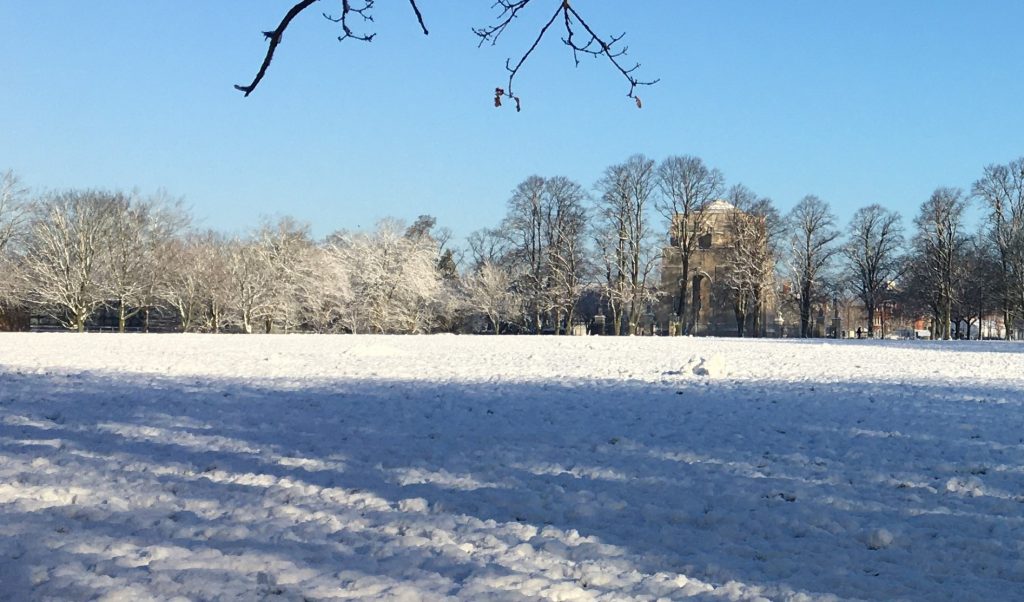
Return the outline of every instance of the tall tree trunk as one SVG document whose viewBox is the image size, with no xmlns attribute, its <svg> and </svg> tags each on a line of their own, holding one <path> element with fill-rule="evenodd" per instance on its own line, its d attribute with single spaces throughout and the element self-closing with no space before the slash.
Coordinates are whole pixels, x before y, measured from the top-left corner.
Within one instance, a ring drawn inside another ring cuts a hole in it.
<svg viewBox="0 0 1024 602">
<path fill-rule="evenodd" d="M 1004 320 L 1004 339 L 1008 341 L 1011 340 L 1011 334 L 1010 329 L 1012 318 L 1012 316 L 1008 301 L 1004 300 L 1003 308 Z"/>
<path fill-rule="evenodd" d="M 679 334 L 689 334 L 688 322 L 686 313 L 687 305 L 687 298 L 689 287 L 689 255 L 682 253 L 682 275 L 680 279 L 680 287 L 679 300 L 677 304 L 677 314 L 679 322 Z"/>
<path fill-rule="evenodd" d="M 762 293 L 763 292 L 756 288 L 752 298 L 754 309 L 751 319 L 752 319 L 752 336 L 759 339 L 762 335 L 761 329 L 762 321 L 761 319 L 763 310 Z"/>
<path fill-rule="evenodd" d="M 801 290 L 800 308 L 801 330 L 801 338 L 808 338 L 812 336 L 811 327 L 811 301 L 810 294 L 811 288 L 809 283 L 805 283 Z"/>
<path fill-rule="evenodd" d="M 948 296 L 944 302 L 942 319 L 943 325 L 943 339 L 948 341 L 951 337 L 951 331 L 952 313 L 951 304 Z M 959 332 L 959 322 L 957 325 L 957 332 Z"/>
</svg>

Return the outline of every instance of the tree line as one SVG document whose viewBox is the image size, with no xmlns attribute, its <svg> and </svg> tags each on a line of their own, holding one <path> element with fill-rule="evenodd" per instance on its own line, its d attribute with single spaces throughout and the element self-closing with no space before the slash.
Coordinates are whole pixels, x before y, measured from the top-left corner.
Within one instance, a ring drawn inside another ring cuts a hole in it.
<svg viewBox="0 0 1024 602">
<path fill-rule="evenodd" d="M 725 270 L 716 286 L 733 311 L 739 335 L 763 335 L 765 308 L 798 316 L 800 336 L 812 336 L 815 313 L 843 298 L 862 306 L 869 336 L 875 334 L 876 313 L 897 303 L 906 315 L 930 318 L 935 337 L 969 336 L 984 316 L 1000 313 L 1008 329 L 1024 316 L 1024 159 L 986 167 L 969 190 L 941 187 L 923 201 L 908 232 L 899 213 L 876 203 L 859 209 L 843 229 L 826 200 L 808 194 L 783 216 L 772 201 L 739 183 L 727 186 L 724 174 L 695 156 L 672 156 L 659 162 L 638 154 L 608 168 L 590 189 L 565 176 L 529 176 L 512 191 L 500 223 L 471 233 L 462 246 L 428 214 L 409 224 L 388 217 L 369 232 L 341 230 L 315 241 L 308 225 L 287 217 L 265 223 L 241 237 L 196 229 L 181 202 L 166 196 L 102 190 L 72 190 L 32 194 L 10 170 L 0 180 L 0 328 L 26 329 L 30 316 L 45 316 L 67 329 L 85 331 L 99 312 L 112 318 L 121 332 L 140 320 L 145 330 L 150 315 L 171 316 L 179 330 L 197 332 L 426 333 L 430 332 L 563 333 L 600 315 L 607 319 L 606 334 L 639 334 L 655 314 L 677 320 L 680 333 L 692 332 L 697 313 L 689 276 L 670 282 L 659 272 L 668 256 L 686 276 L 725 212 Z M 964 216 L 974 202 L 986 215 L 977 231 L 968 232 Z"/>
</svg>

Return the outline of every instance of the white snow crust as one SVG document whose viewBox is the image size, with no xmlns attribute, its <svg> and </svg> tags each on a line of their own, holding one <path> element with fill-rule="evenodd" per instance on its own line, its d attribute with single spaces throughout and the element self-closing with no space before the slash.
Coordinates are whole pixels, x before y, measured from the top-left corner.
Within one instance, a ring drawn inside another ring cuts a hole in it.
<svg viewBox="0 0 1024 602">
<path fill-rule="evenodd" d="M 23 600 L 680 600 L 1024 600 L 1024 346 L 1015 343 L 453 336 L 275 336 L 4 334 L 0 336 L 0 599 Z"/>
</svg>

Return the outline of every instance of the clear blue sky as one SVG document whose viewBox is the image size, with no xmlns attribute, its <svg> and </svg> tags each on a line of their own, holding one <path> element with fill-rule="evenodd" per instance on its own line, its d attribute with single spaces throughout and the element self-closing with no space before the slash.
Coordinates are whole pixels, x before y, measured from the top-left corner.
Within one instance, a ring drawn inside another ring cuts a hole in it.
<svg viewBox="0 0 1024 602">
<path fill-rule="evenodd" d="M 233 233 L 253 227 L 262 217 L 287 214 L 312 223 L 317 236 L 342 228 L 370 227 L 380 217 L 434 214 L 461 239 L 474 229 L 497 225 L 511 190 L 528 175 L 567 175 L 590 188 L 605 167 L 640 151 L 657 160 L 672 154 L 696 154 L 723 171 L 730 183 L 742 182 L 787 210 L 809 192 L 828 200 L 844 222 L 859 207 L 876 201 L 903 212 L 908 221 L 936 186 L 969 187 L 985 165 L 1024 156 L 1024 3 L 1017 0 L 917 0 L 891 1 L 574 0 L 574 4 L 600 32 L 626 32 L 631 57 L 643 63 L 641 75 L 661 78 L 661 84 L 640 91 L 645 107 L 638 111 L 626 97 L 627 83 L 603 62 L 587 60 L 578 69 L 555 37 L 548 40 L 517 81 L 524 112 L 492 107 L 493 88 L 505 82 L 504 59 L 523 50 L 558 0 L 541 0 L 496 47 L 478 48 L 470 27 L 491 22 L 490 0 L 420 1 L 432 34 L 423 37 L 405 0 L 380 0 L 373 43 L 336 42 L 337 28 L 312 11 L 293 23 L 266 79 L 249 99 L 231 87 L 251 80 L 266 48 L 259 31 L 275 27 L 291 0 L 114 0 L 94 1 L 0 2 L 0 169 L 12 168 L 33 188 L 95 187 L 168 191 L 185 199 L 202 225 Z M 325 0 L 320 10 L 333 10 L 338 3 Z"/>
</svg>

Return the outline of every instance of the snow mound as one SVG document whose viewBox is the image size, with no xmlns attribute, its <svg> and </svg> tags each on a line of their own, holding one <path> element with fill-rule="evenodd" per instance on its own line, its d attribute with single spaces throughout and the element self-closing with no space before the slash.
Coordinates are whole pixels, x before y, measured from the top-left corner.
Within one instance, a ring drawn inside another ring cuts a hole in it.
<svg viewBox="0 0 1024 602">
<path fill-rule="evenodd" d="M 718 378 L 728 375 L 728 370 L 724 359 L 719 355 L 714 355 L 707 358 L 700 358 L 692 370 L 695 375 L 711 378 Z"/>
<path fill-rule="evenodd" d="M 868 548 L 872 550 L 879 550 L 887 548 L 893 543 L 894 539 L 893 535 L 887 530 L 883 528 L 880 528 L 873 531 L 868 535 L 866 543 Z"/>
<path fill-rule="evenodd" d="M 720 355 L 714 355 L 707 357 L 693 355 L 677 370 L 666 371 L 661 373 L 663 377 L 696 376 L 710 378 L 715 378 L 724 376 L 728 374 L 726 363 Z"/>
</svg>

